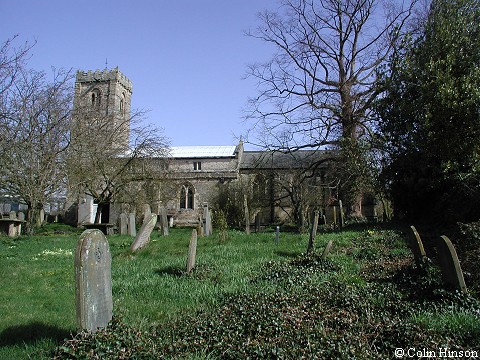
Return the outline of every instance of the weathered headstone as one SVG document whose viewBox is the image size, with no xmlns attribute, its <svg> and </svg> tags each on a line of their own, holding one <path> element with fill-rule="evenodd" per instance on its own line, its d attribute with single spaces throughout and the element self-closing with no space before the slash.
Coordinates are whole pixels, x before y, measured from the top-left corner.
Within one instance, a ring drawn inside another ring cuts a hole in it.
<svg viewBox="0 0 480 360">
<path fill-rule="evenodd" d="M 443 281 L 447 284 L 452 286 L 456 289 L 466 293 L 467 290 L 462 271 L 455 248 L 447 236 L 442 236 L 437 246 L 439 262 L 442 274 Z"/>
<path fill-rule="evenodd" d="M 205 215 L 205 217 L 204 235 L 207 236 L 208 236 L 212 235 L 212 225 L 211 216 L 211 212 L 207 207 Z"/>
<path fill-rule="evenodd" d="M 335 230 L 337 227 L 337 207 L 335 206 L 333 206 L 333 224 Z"/>
<path fill-rule="evenodd" d="M 112 317 L 113 306 L 112 297 L 111 268 L 111 256 L 108 243 L 104 234 L 100 230 L 94 229 L 84 231 L 80 237 L 76 250 L 74 263 L 76 284 L 75 286 L 76 296 L 76 312 L 77 326 L 82 329 L 94 332 L 100 328 L 105 328 L 108 324 Z"/>
<path fill-rule="evenodd" d="M 421 268 L 425 263 L 426 259 L 426 254 L 424 248 L 423 243 L 419 234 L 414 226 L 412 224 L 411 228 L 413 233 L 413 237 L 410 243 L 410 246 L 412 251 L 417 268 Z"/>
<path fill-rule="evenodd" d="M 15 211 L 10 211 L 9 214 L 9 219 L 11 220 L 15 220 L 17 219 L 17 215 Z"/>
<path fill-rule="evenodd" d="M 150 215 L 152 214 L 150 205 L 148 204 L 144 204 L 144 214 L 143 223 L 144 223 L 150 219 Z"/>
<path fill-rule="evenodd" d="M 197 240 L 197 231 L 193 228 L 191 239 L 189 245 L 187 263 L 187 268 L 186 270 L 187 274 L 190 274 L 195 265 L 196 258 Z"/>
<path fill-rule="evenodd" d="M 130 250 L 133 252 L 147 245 L 150 240 L 150 236 L 156 224 L 157 220 L 157 215 L 152 213 L 147 221 L 143 223 L 141 228 L 140 229 L 131 246 Z"/>
<path fill-rule="evenodd" d="M 245 194 L 244 199 L 244 207 L 245 225 L 245 230 L 246 234 L 250 234 L 250 218 L 248 206 L 247 200 L 247 196 Z"/>
<path fill-rule="evenodd" d="M 317 231 L 319 216 L 319 211 L 317 210 L 315 210 L 310 234 L 309 240 L 307 248 L 307 253 L 309 253 L 314 250 L 314 243 Z"/>
<path fill-rule="evenodd" d="M 169 227 L 167 215 L 167 211 L 165 207 L 161 207 L 159 216 L 160 218 L 160 229 L 163 236 L 168 236 L 169 234 Z"/>
<path fill-rule="evenodd" d="M 276 233 L 275 242 L 277 246 L 279 244 L 280 236 L 280 227 L 278 226 L 276 226 Z"/>
<path fill-rule="evenodd" d="M 330 240 L 327 244 L 322 254 L 321 258 L 324 260 L 326 260 L 327 257 L 331 250 L 333 244 L 333 240 Z"/>
<path fill-rule="evenodd" d="M 120 215 L 119 220 L 120 234 L 123 235 L 127 235 L 128 233 L 128 215 L 122 212 Z"/>
<path fill-rule="evenodd" d="M 135 213 L 130 213 L 128 219 L 128 235 L 132 236 L 136 236 L 136 226 L 135 217 Z"/>
<path fill-rule="evenodd" d="M 340 222 L 339 220 L 340 229 L 343 229 L 344 225 L 344 220 L 343 209 L 343 205 L 341 200 L 339 200 L 339 210 Z"/>
</svg>

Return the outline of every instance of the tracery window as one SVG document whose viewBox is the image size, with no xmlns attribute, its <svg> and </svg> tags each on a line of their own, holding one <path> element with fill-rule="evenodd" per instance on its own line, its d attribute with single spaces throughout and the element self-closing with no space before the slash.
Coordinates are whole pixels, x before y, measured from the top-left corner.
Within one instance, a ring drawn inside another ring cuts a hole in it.
<svg viewBox="0 0 480 360">
<path fill-rule="evenodd" d="M 192 187 L 188 185 L 183 185 L 180 191 L 180 209 L 194 209 L 194 192 Z"/>
</svg>

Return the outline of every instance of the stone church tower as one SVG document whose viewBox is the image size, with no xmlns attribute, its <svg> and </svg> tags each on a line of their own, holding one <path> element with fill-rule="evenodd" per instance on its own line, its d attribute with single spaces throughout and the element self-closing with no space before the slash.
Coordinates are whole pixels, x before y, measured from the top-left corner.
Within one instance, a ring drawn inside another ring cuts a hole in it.
<svg viewBox="0 0 480 360">
<path fill-rule="evenodd" d="M 105 130 L 119 132 L 120 134 L 117 138 L 117 145 L 123 147 L 128 145 L 130 122 L 132 83 L 117 67 L 111 70 L 95 71 L 77 71 L 76 77 L 74 103 L 74 123 L 77 129 L 84 129 L 92 126 L 92 120 L 103 123 L 107 121 L 108 125 Z"/>
</svg>

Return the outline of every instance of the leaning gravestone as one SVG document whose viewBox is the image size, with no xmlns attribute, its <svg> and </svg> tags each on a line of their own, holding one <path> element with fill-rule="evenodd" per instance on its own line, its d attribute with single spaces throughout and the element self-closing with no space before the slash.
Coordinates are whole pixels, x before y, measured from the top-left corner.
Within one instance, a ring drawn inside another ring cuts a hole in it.
<svg viewBox="0 0 480 360">
<path fill-rule="evenodd" d="M 152 213 L 147 221 L 144 222 L 133 242 L 130 249 L 133 252 L 147 245 L 150 240 L 150 236 L 157 222 L 157 215 Z"/>
<path fill-rule="evenodd" d="M 94 332 L 100 328 L 105 328 L 108 324 L 112 317 L 113 306 L 112 297 L 111 268 L 111 256 L 108 243 L 104 234 L 99 229 L 91 229 L 83 232 L 77 245 L 74 262 L 76 285 L 76 310 L 77 326 L 81 329 Z"/>
<path fill-rule="evenodd" d="M 441 236 L 441 240 L 439 242 L 437 247 L 438 253 L 438 257 L 443 279 L 445 283 L 452 286 L 456 289 L 466 293 L 467 290 L 462 271 L 455 248 L 447 236 Z"/>
<path fill-rule="evenodd" d="M 327 257 L 330 252 L 333 245 L 333 240 L 330 240 L 327 244 L 322 254 L 321 258 L 322 260 L 326 260 Z"/>
<path fill-rule="evenodd" d="M 120 234 L 123 235 L 127 235 L 128 233 L 128 215 L 122 212 L 120 215 L 119 219 L 120 225 Z"/>
<path fill-rule="evenodd" d="M 422 241 L 419 234 L 414 226 L 412 224 L 411 228 L 413 232 L 414 237 L 411 242 L 411 247 L 414 257 L 414 258 L 417 268 L 421 268 L 425 263 L 426 259 L 426 255 Z"/>
<path fill-rule="evenodd" d="M 187 269 L 186 270 L 187 274 L 190 274 L 195 265 L 196 256 L 197 242 L 197 230 L 193 229 L 188 251 L 187 265 Z"/>
<path fill-rule="evenodd" d="M 130 213 L 128 217 L 128 235 L 136 237 L 136 226 L 135 217 L 135 213 Z"/>
</svg>

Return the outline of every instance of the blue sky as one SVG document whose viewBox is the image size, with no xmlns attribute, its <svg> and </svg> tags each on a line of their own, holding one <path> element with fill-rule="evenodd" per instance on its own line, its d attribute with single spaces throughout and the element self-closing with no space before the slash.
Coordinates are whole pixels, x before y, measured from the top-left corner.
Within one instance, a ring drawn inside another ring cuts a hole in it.
<svg viewBox="0 0 480 360">
<path fill-rule="evenodd" d="M 134 1 L 120 0 L 115 1 L 17 0 L 0 0 L 0 13 L 4 14 L 0 28 L 0 42 L 18 33 L 20 42 L 37 42 L 32 51 L 29 67 L 51 73 L 51 67 L 78 70 L 89 70 L 104 69 L 106 60 L 109 68 L 118 67 L 133 83 L 132 108 L 149 110 L 146 121 L 164 129 L 164 135 L 170 139 L 172 146 L 199 145 L 234 145 L 247 125 L 242 121 L 242 111 L 249 96 L 255 96 L 257 92 L 255 80 L 251 79 L 243 80 L 248 64 L 268 60 L 272 55 L 274 49 L 259 41 L 244 35 L 244 31 L 256 28 L 259 24 L 257 13 L 267 9 L 275 9 L 278 4 L 277 0 L 141 0 Z"/>
</svg>

